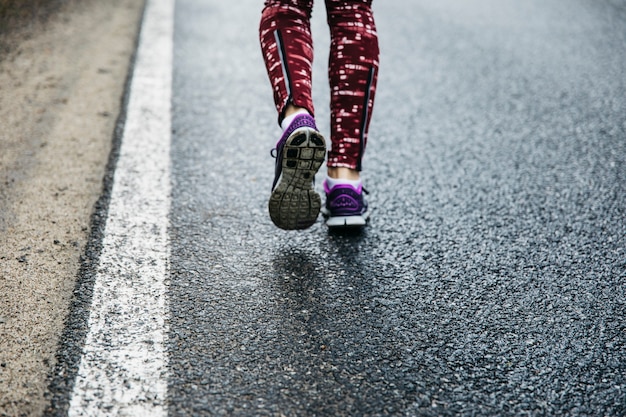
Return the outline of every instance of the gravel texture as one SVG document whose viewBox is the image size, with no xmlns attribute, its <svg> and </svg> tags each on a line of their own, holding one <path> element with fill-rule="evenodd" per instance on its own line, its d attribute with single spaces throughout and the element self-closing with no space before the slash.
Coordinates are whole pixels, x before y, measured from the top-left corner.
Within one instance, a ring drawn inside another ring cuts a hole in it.
<svg viewBox="0 0 626 417">
<path fill-rule="evenodd" d="M 105 2 L 86 1 L 66 2 L 53 9 L 46 9 L 46 19 L 23 17 L 13 21 L 19 28 L 2 28 L 0 68 L 0 248 L 0 416 L 33 416 L 41 414 L 48 401 L 45 395 L 51 371 L 55 364 L 57 347 L 90 231 L 90 219 L 95 205 L 100 196 L 130 58 L 143 2 L 134 0 L 117 0 Z M 35 2 L 22 2 L 21 6 L 35 6 Z"/>
<path fill-rule="evenodd" d="M 173 108 L 171 246 L 169 289 L 169 408 L 171 415 L 329 416 L 622 416 L 626 414 L 626 189 L 626 62 L 624 49 L 626 13 L 622 2 L 605 0 L 540 0 L 402 1 L 374 3 L 381 43 L 381 66 L 377 100 L 363 171 L 374 215 L 367 229 L 360 233 L 329 233 L 321 221 L 305 232 L 284 232 L 273 227 L 266 211 L 275 162 L 268 155 L 279 133 L 256 37 L 261 4 L 255 1 L 177 0 Z M 313 24 L 317 55 L 314 76 L 318 126 L 328 125 L 325 67 L 328 42 L 322 2 L 317 1 Z M 74 308 L 59 357 L 76 358 L 93 270 L 86 266 L 79 282 L 81 304 Z M 75 358 L 61 362 L 66 378 L 57 385 L 58 415 L 66 400 Z"/>
</svg>

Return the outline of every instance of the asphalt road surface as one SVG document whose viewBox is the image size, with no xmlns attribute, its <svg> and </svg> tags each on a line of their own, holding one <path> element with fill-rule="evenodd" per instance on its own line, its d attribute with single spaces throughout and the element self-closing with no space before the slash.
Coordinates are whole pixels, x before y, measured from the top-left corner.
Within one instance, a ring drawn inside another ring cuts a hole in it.
<svg viewBox="0 0 626 417">
<path fill-rule="evenodd" d="M 267 212 L 274 162 L 269 153 L 280 133 L 257 41 L 260 1 L 176 0 L 172 33 L 144 25 L 126 116 L 127 134 L 119 140 L 116 179 L 130 188 L 108 184 L 100 231 L 93 235 L 52 388 L 51 415 L 71 414 L 301 416 L 556 416 L 625 416 L 626 408 L 626 4 L 609 0 L 558 0 L 374 1 L 381 50 L 380 80 L 363 173 L 374 215 L 362 233 L 330 233 L 320 219 L 310 230 L 289 233 L 273 227 Z M 314 8 L 316 117 L 328 137 L 328 91 L 325 74 L 328 40 L 323 1 Z M 150 32 L 160 36 L 159 56 L 142 67 L 141 47 L 152 42 Z M 153 146 L 136 145 L 140 163 L 126 157 L 126 140 L 144 135 Z M 140 108 L 138 119 L 153 117 L 153 124 L 133 122 L 133 108 Z M 167 5 L 154 20 L 168 26 Z M 156 86 L 135 87 L 136 83 L 154 76 Z M 131 220 L 136 217 L 146 230 L 142 239 Z M 145 19 L 152 19 L 149 4 Z"/>
</svg>

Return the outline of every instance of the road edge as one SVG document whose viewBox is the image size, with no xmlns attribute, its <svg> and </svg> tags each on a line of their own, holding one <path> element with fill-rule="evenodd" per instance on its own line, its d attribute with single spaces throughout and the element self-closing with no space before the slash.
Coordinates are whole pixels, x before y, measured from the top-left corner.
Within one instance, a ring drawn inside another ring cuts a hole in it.
<svg viewBox="0 0 626 417">
<path fill-rule="evenodd" d="M 137 49 L 140 39 L 146 8 L 147 0 L 143 0 L 136 34 L 133 40 L 133 51 L 130 58 L 122 95 L 120 102 L 120 111 L 117 117 L 111 143 L 111 150 L 108 158 L 102 183 L 102 192 L 94 207 L 90 220 L 90 230 L 87 243 L 84 251 L 80 258 L 80 263 L 69 309 L 59 341 L 56 356 L 56 364 L 52 369 L 48 376 L 50 382 L 45 396 L 48 403 L 43 415 L 47 417 L 66 416 L 69 406 L 72 391 L 82 356 L 82 352 L 88 329 L 89 312 L 93 295 L 93 290 L 98 262 L 102 252 L 103 240 L 108 214 L 115 171 L 119 157 L 124 128 L 126 123 L 127 111 L 137 54 Z"/>
</svg>

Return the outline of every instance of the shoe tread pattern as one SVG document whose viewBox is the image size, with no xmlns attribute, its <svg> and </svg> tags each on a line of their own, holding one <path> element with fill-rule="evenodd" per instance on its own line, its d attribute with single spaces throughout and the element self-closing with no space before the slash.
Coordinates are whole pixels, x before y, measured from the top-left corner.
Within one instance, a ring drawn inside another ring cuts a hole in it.
<svg viewBox="0 0 626 417">
<path fill-rule="evenodd" d="M 321 197 L 313 188 L 315 175 L 324 161 L 326 150 L 324 138 L 313 129 L 304 129 L 293 133 L 286 141 L 283 151 L 282 172 L 280 180 L 270 197 L 269 204 L 269 210 L 270 216 L 275 225 L 282 229 L 288 230 L 303 229 L 307 228 L 314 224 L 319 214 L 321 206 Z"/>
</svg>

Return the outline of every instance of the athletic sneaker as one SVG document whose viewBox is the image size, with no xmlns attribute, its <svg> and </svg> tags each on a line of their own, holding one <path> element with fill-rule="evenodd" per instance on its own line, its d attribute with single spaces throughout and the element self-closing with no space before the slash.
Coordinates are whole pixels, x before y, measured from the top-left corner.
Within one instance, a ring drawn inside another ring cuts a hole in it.
<svg viewBox="0 0 626 417">
<path fill-rule="evenodd" d="M 325 180 L 324 185 L 326 196 L 326 202 L 323 213 L 326 218 L 326 222 L 327 226 L 332 228 L 341 227 L 361 227 L 365 225 L 370 215 L 367 203 L 363 194 L 368 192 L 361 185 L 355 189 L 352 185 L 346 184 L 337 184 L 331 190 Z"/>
<path fill-rule="evenodd" d="M 288 230 L 309 228 L 315 222 L 321 209 L 321 199 L 319 195 L 314 189 L 314 179 L 316 173 L 324 161 L 326 152 L 325 140 L 316 127 L 313 117 L 307 114 L 297 115 L 277 143 L 272 155 L 276 157 L 275 177 L 269 202 L 269 213 L 274 224 L 280 228 Z"/>
</svg>

